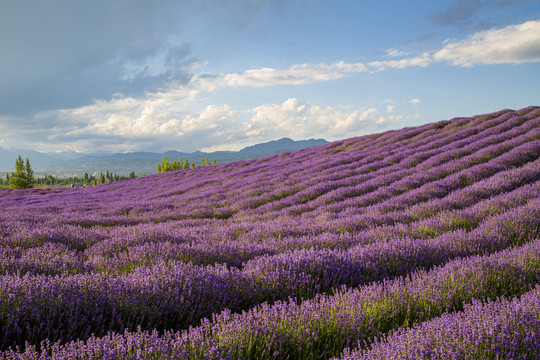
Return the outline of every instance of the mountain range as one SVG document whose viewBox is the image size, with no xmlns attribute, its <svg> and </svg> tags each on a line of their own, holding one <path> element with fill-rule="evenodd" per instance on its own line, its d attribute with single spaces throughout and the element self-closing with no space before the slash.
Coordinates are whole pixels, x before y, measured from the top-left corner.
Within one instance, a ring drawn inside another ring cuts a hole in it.
<svg viewBox="0 0 540 360">
<path fill-rule="evenodd" d="M 15 150 L 0 148 L 0 174 L 13 171 L 15 160 L 19 154 L 24 158 L 28 157 L 36 176 L 50 174 L 61 177 L 82 176 L 85 172 L 92 174 L 108 171 L 118 175 L 127 174 L 133 171 L 138 175 L 156 173 L 156 166 L 165 154 L 171 161 L 176 160 L 180 157 L 200 165 L 202 159 L 207 158 L 211 161 L 215 159 L 217 163 L 221 163 L 258 158 L 325 144 L 329 142 L 323 139 L 312 139 L 295 141 L 287 137 L 246 147 L 238 151 L 225 151 L 207 152 L 197 151 L 189 153 L 172 150 L 164 153 L 148 152 L 108 153 L 98 152 L 86 154 L 68 151 L 56 153 L 52 152 L 44 153 L 32 150 Z"/>
</svg>

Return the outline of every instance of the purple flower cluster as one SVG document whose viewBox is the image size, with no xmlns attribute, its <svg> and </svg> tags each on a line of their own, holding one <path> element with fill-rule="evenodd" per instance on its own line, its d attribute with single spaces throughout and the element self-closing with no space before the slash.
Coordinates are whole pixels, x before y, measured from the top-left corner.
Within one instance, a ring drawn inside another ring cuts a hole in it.
<svg viewBox="0 0 540 360">
<path fill-rule="evenodd" d="M 397 329 L 371 345 L 369 349 L 352 352 L 348 349 L 340 358 L 344 360 L 377 359 L 478 359 L 482 358 L 499 359 L 536 359 L 540 357 L 540 286 L 535 289 L 512 301 L 502 296 L 498 301 L 491 301 L 484 303 L 478 300 L 473 300 L 471 304 L 465 305 L 463 312 L 453 313 L 447 313 L 435 319 L 422 323 L 411 329 Z"/>
<path fill-rule="evenodd" d="M 398 338 L 422 340 L 410 327 L 420 323 L 436 332 L 439 316 L 450 310 L 457 324 L 482 313 L 484 304 L 474 299 L 497 301 L 485 306 L 486 312 L 516 303 L 497 298 L 519 296 L 540 282 L 540 107 L 462 118 L 335 142 L 323 146 L 252 160 L 176 171 L 82 189 L 58 189 L 0 190 L 0 351 L 0 359 L 56 358 L 277 358 L 322 359 L 340 355 L 344 348 L 357 347 L 346 356 L 364 356 L 362 348 L 371 350 L 401 347 Z M 527 355 L 520 344 L 512 354 L 507 345 L 499 354 Z M 510 322 L 509 328 L 526 329 L 534 323 Z M 436 350 L 441 352 L 442 340 L 437 340 Z"/>
<path fill-rule="evenodd" d="M 338 355 L 342 349 L 359 344 L 368 344 L 395 330 L 412 326 L 443 315 L 448 312 L 462 311 L 479 299 L 494 300 L 503 296 L 507 298 L 524 294 L 540 284 L 540 238 L 523 246 L 502 251 L 489 256 L 480 256 L 454 260 L 441 267 L 436 267 L 429 271 L 419 270 L 393 280 L 379 282 L 353 289 L 342 288 L 333 295 L 320 295 L 313 299 L 300 302 L 293 300 L 279 301 L 272 305 L 265 303 L 242 313 L 233 313 L 227 310 L 212 316 L 212 321 L 204 320 L 201 325 L 181 332 L 166 331 L 161 336 L 158 332 L 140 331 L 110 334 L 100 338 L 91 337 L 88 341 L 72 341 L 64 345 L 43 343 L 40 349 L 29 345 L 22 354 L 11 349 L 3 353 L 3 359 L 65 359 L 76 356 L 80 358 L 113 358 L 117 356 L 128 359 L 145 358 L 223 359 L 244 358 L 289 358 L 300 359 L 327 358 Z"/>
</svg>

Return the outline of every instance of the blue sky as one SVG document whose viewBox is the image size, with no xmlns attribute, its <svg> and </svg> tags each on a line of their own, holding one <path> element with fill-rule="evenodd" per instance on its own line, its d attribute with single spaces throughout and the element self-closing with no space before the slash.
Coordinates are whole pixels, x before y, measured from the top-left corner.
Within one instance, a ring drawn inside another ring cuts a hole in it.
<svg viewBox="0 0 540 360">
<path fill-rule="evenodd" d="M 95 0 L 5 1 L 0 4 L 0 147 L 52 151 L 70 150 L 84 152 L 105 151 L 236 150 L 246 146 L 287 136 L 294 139 L 321 138 L 335 140 L 442 120 L 540 104 L 540 4 L 538 0 L 361 1 L 325 0 L 223 0 L 193 1 Z"/>
</svg>

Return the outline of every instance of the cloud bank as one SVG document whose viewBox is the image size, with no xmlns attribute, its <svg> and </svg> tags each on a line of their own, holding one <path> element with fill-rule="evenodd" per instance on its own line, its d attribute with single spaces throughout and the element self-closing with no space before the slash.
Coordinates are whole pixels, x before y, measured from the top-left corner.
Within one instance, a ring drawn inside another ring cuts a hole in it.
<svg viewBox="0 0 540 360">
<path fill-rule="evenodd" d="M 59 150 L 67 149 L 89 151 L 97 148 L 113 151 L 120 151 L 181 149 L 187 151 L 201 149 L 216 149 L 215 144 L 224 144 L 219 148 L 234 149 L 240 146 L 287 136 L 300 138 L 324 136 L 331 140 L 381 130 L 405 118 L 418 116 L 419 99 L 414 98 L 401 109 L 393 102 L 384 103 L 381 110 L 375 107 L 356 109 L 326 107 L 289 96 L 278 102 L 265 103 L 242 109 L 235 109 L 226 103 L 218 105 L 204 105 L 199 109 L 192 108 L 194 101 L 220 89 L 259 88 L 278 86 L 291 86 L 336 80 L 362 73 L 374 73 L 391 69 L 403 69 L 411 67 L 426 67 L 441 62 L 460 67 L 499 64 L 516 64 L 540 61 L 540 21 L 536 20 L 497 29 L 482 31 L 461 40 L 448 40 L 438 49 L 415 56 L 399 58 L 404 52 L 392 49 L 386 51 L 391 60 L 373 61 L 366 64 L 340 61 L 334 63 L 298 64 L 285 69 L 261 68 L 226 74 L 192 74 L 186 78 L 174 77 L 158 89 L 136 96 L 114 95 L 108 100 L 96 100 L 92 104 L 68 109 L 40 111 L 32 117 L 0 116 L 0 131 L 5 139 L 22 143 L 25 138 L 39 139 L 36 146 Z M 162 63 L 184 74 L 195 62 L 189 58 L 189 49 L 181 46 L 170 46 L 162 54 Z M 167 70 L 153 74 L 151 69 L 139 69 L 133 64 L 130 82 L 144 77 L 142 73 L 157 79 L 164 74 L 171 77 Z"/>
<path fill-rule="evenodd" d="M 151 102 L 145 104 L 132 100 L 120 99 L 117 104 L 109 104 L 109 109 L 122 109 L 122 111 L 108 113 L 94 105 L 85 109 L 64 110 L 58 113 L 51 113 L 42 115 L 66 120 L 49 132 L 43 129 L 42 144 L 52 146 L 56 143 L 69 144 L 70 148 L 81 151 L 98 146 L 105 150 L 122 152 L 137 150 L 143 143 L 149 149 L 157 151 L 180 148 L 187 151 L 201 150 L 237 149 L 245 145 L 286 136 L 300 138 L 316 137 L 324 134 L 332 140 L 383 129 L 393 122 L 398 121 L 403 117 L 391 115 L 383 116 L 377 108 L 359 109 L 347 111 L 300 101 L 295 98 L 290 98 L 279 104 L 264 104 L 240 111 L 233 109 L 228 105 L 210 105 L 198 112 L 192 113 L 170 105 L 157 105 Z"/>
</svg>

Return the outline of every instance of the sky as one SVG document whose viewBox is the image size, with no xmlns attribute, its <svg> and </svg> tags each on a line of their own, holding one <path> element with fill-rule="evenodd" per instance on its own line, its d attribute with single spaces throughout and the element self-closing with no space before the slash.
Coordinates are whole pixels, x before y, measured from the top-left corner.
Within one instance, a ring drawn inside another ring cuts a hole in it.
<svg viewBox="0 0 540 360">
<path fill-rule="evenodd" d="M 237 150 L 250 145 L 286 137 L 299 140 L 319 137 L 331 141 L 460 117 L 540 104 L 540 0 L 464 0 L 420 1 L 385 0 L 377 1 L 345 0 L 113 0 L 0 0 L 0 147 L 11 149 L 30 149 L 43 152 L 74 151 L 80 152 L 191 151 Z"/>
</svg>

